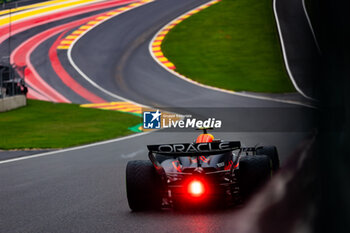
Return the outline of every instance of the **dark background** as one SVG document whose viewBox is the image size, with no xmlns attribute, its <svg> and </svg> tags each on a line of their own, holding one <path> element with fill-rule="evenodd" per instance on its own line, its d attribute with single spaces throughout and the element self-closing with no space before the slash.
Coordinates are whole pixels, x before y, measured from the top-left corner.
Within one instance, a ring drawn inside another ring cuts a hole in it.
<svg viewBox="0 0 350 233">
<path fill-rule="evenodd" d="M 319 96 L 322 112 L 319 117 L 319 134 L 316 142 L 317 148 L 315 158 L 315 162 L 318 166 L 317 176 L 319 180 L 317 192 L 318 206 L 317 217 L 314 228 L 314 232 L 350 232 L 350 184 L 349 179 L 350 167 L 349 158 L 350 154 L 349 147 L 349 122 L 350 92 L 349 88 L 350 76 L 350 52 L 349 41 L 350 29 L 350 6 L 349 1 L 341 0 L 336 0 L 328 1 L 324 0 L 318 1 L 314 0 L 310 3 L 312 14 L 312 20 L 315 25 L 316 35 L 319 41 L 322 53 L 321 61 L 317 61 L 319 70 L 315 72 L 315 79 L 319 86 Z"/>
</svg>

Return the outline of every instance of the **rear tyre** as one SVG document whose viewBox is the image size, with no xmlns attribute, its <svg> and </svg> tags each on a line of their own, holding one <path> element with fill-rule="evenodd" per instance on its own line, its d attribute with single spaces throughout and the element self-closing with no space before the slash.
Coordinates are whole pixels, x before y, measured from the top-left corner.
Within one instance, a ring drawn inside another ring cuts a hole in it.
<svg viewBox="0 0 350 233">
<path fill-rule="evenodd" d="M 274 146 L 264 146 L 257 149 L 256 152 L 259 155 L 267 155 L 270 159 L 272 162 L 272 168 L 273 172 L 275 172 L 279 169 L 280 165 L 280 162 L 277 150 L 278 149 Z"/>
<path fill-rule="evenodd" d="M 153 165 L 150 161 L 137 160 L 135 161 L 129 161 L 126 168 L 126 186 L 128 202 L 130 209 L 134 211 L 151 210 L 160 209 L 162 204 L 161 185 L 161 180 L 155 169 Z"/>
<path fill-rule="evenodd" d="M 240 159 L 239 166 L 239 179 L 240 193 L 243 201 L 247 199 L 263 185 L 267 181 L 271 178 L 272 169 L 269 157 L 265 155 L 257 155 L 253 156 L 245 156 Z"/>
</svg>

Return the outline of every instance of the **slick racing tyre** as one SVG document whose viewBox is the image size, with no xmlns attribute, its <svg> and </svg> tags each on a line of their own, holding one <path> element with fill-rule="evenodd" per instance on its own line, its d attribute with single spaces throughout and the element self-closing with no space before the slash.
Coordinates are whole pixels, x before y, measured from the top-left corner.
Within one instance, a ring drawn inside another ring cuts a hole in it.
<svg viewBox="0 0 350 233">
<path fill-rule="evenodd" d="M 126 186 L 128 202 L 129 206 L 131 210 L 136 211 L 148 210 L 153 209 L 153 210 L 161 208 L 162 199 L 161 190 L 161 180 L 155 169 L 153 165 L 150 161 L 137 160 L 133 161 L 129 161 L 126 168 Z"/>
<path fill-rule="evenodd" d="M 245 156 L 240 159 L 239 166 L 239 183 L 240 193 L 243 201 L 247 199 L 265 183 L 271 178 L 272 169 L 269 157 L 265 155 L 257 155 L 249 156 Z"/>
<path fill-rule="evenodd" d="M 273 172 L 275 172 L 279 169 L 280 165 L 280 162 L 277 150 L 278 149 L 274 146 L 265 146 L 257 148 L 256 153 L 256 154 L 261 155 L 267 155 L 270 159 L 272 162 L 272 168 Z"/>
</svg>

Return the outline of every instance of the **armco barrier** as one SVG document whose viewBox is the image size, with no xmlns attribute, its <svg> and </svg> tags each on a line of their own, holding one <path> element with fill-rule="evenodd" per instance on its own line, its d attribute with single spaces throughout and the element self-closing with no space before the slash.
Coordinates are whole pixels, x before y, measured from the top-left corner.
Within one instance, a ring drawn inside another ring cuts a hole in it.
<svg viewBox="0 0 350 233">
<path fill-rule="evenodd" d="M 26 99 L 25 95 L 17 95 L 15 96 L 8 97 L 2 98 L 0 98 L 0 112 L 3 112 L 18 108 L 24 106 L 26 106 Z"/>
</svg>

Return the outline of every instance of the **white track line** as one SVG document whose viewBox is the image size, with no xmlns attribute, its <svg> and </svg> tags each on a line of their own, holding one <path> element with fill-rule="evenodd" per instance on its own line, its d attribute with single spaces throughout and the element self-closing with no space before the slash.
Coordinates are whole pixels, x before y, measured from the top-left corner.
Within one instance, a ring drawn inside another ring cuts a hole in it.
<svg viewBox="0 0 350 233">
<path fill-rule="evenodd" d="M 152 49 L 152 45 L 155 39 L 162 30 L 183 16 L 187 14 L 193 10 L 201 7 L 211 2 L 208 2 L 204 4 L 194 8 L 183 14 L 171 21 L 160 29 L 154 36 L 149 44 L 149 52 L 154 60 L 161 66 L 166 70 L 172 74 L 183 80 L 198 86 L 208 89 L 226 93 L 229 94 L 246 97 L 250 98 L 263 100 L 277 102 L 303 106 L 311 108 L 316 108 L 316 107 L 310 104 L 305 103 L 297 101 L 289 100 L 283 100 L 270 97 L 252 95 L 245 93 L 237 92 L 229 90 L 219 88 L 203 84 L 195 81 L 183 75 L 182 75 L 167 67 L 158 60 L 153 53 Z M 288 65 L 287 67 L 288 73 L 290 76 L 294 86 L 300 94 L 309 99 L 313 100 L 312 98 L 308 97 L 304 94 L 301 91 L 297 86 L 291 74 Z M 283 53 L 284 55 L 285 57 L 285 53 Z M 216 0 L 211 1 L 212 2 Z"/>
<path fill-rule="evenodd" d="M 305 0 L 302 0 L 302 4 L 304 11 L 306 17 L 311 31 L 313 36 L 314 41 L 318 50 L 319 54 L 321 54 L 321 50 L 318 43 L 313 27 L 309 16 L 305 5 Z"/>
<path fill-rule="evenodd" d="M 92 85 L 101 91 L 110 96 L 121 100 L 127 102 L 133 103 L 133 104 L 141 106 L 141 107 L 150 108 L 150 107 L 133 101 L 129 99 L 123 97 L 109 91 L 105 89 L 99 85 L 86 75 L 75 63 L 72 57 L 72 50 L 77 42 L 85 35 L 91 30 L 97 27 L 108 20 L 131 10 L 145 5 L 150 3 L 154 1 L 152 1 L 141 5 L 122 12 L 119 14 L 110 17 L 110 18 L 103 20 L 99 23 L 97 24 L 93 27 L 87 30 L 77 38 L 74 41 L 69 48 L 67 52 L 68 59 L 70 63 L 79 74 Z"/>
<path fill-rule="evenodd" d="M 152 131 L 148 132 L 145 132 L 131 135 L 120 138 L 114 139 L 109 140 L 95 143 L 70 148 L 59 150 L 48 152 L 36 154 L 34 155 L 17 158 L 1 161 L 0 160 L 0 164 L 4 164 L 19 161 L 24 160 L 41 157 L 51 155 L 58 154 L 66 152 L 78 150 L 96 146 L 104 145 L 105 144 L 112 143 L 125 140 L 131 139 L 135 137 L 142 136 L 151 133 Z"/>
<path fill-rule="evenodd" d="M 300 89 L 295 80 L 289 66 L 288 58 L 286 54 L 283 37 L 281 30 L 280 24 L 276 7 L 276 4 L 277 0 L 273 0 L 273 9 L 276 22 L 279 35 L 280 39 L 283 56 L 286 68 L 289 76 L 296 90 L 302 95 L 306 98 L 314 101 L 316 100 L 308 96 Z"/>
</svg>

